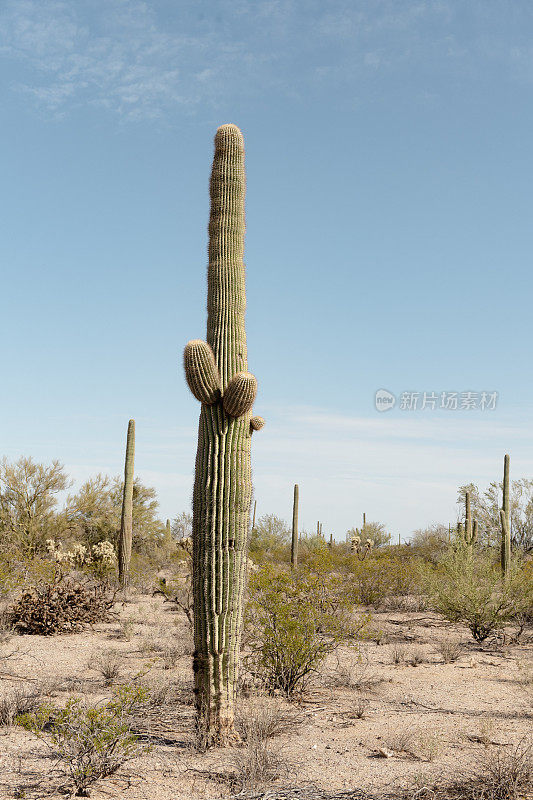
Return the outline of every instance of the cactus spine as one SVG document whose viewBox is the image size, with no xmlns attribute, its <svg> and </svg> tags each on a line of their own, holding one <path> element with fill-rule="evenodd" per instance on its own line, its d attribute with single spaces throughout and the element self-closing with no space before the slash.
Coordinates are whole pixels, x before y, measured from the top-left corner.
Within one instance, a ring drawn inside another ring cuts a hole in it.
<svg viewBox="0 0 533 800">
<path fill-rule="evenodd" d="M 131 556 L 132 542 L 133 493 L 134 473 L 135 427 L 135 421 L 131 418 L 128 425 L 125 463 L 123 496 L 121 518 L 121 523 L 118 546 L 119 583 L 122 588 L 126 588 L 129 583 L 129 568 Z"/>
<path fill-rule="evenodd" d="M 508 574 L 510 562 L 511 552 L 510 493 L 510 482 L 509 478 L 510 470 L 510 457 L 507 453 L 504 457 L 503 501 L 500 513 L 500 519 L 502 535 L 501 542 L 501 572 L 504 577 Z"/>
<path fill-rule="evenodd" d="M 256 393 L 256 379 L 247 372 L 247 351 L 245 325 L 244 213 L 245 181 L 243 136 L 235 125 L 223 125 L 217 130 L 210 186 L 211 207 L 209 225 L 207 323 L 207 340 L 204 347 L 186 348 L 185 366 L 188 385 L 197 390 L 202 402 L 200 417 L 193 500 L 194 687 L 198 729 L 206 744 L 225 744 L 234 739 L 234 707 L 236 690 L 252 488 L 251 475 L 251 434 L 259 428 L 257 417 L 252 427 L 250 410 Z M 195 360 L 188 356 L 193 350 L 202 356 Z M 212 352 L 213 360 L 205 354 Z"/>
<path fill-rule="evenodd" d="M 292 528 L 291 551 L 291 569 L 296 569 L 298 562 L 298 516 L 299 494 L 299 487 L 296 483 L 294 486 L 293 507 Z"/>
</svg>

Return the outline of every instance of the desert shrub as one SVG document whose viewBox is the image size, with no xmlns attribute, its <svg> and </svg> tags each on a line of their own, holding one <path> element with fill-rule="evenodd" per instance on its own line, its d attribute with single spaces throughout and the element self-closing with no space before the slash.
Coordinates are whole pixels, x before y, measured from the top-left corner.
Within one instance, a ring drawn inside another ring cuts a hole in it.
<svg viewBox="0 0 533 800">
<path fill-rule="evenodd" d="M 97 781 L 116 772 L 121 765 L 147 749 L 140 746 L 137 737 L 131 730 L 131 717 L 147 697 L 145 691 L 139 687 L 122 686 L 115 693 L 112 700 L 100 706 L 89 706 L 78 697 L 70 697 L 63 709 L 58 710 L 49 705 L 43 705 L 36 712 L 22 715 L 17 719 L 20 725 L 46 742 L 55 753 L 76 788 L 76 796 L 88 797 L 88 788 Z"/>
<path fill-rule="evenodd" d="M 448 620 L 465 624 L 477 642 L 482 642 L 492 633 L 515 621 L 520 614 L 532 606 L 533 584 L 517 559 L 513 559 L 507 578 L 502 578 L 499 567 L 492 559 L 489 554 L 464 547 L 450 548 L 439 564 L 439 569 L 434 573 L 430 586 L 432 607 Z"/>
<path fill-rule="evenodd" d="M 260 678 L 269 691 L 280 690 L 290 699 L 297 690 L 303 691 L 309 678 L 329 654 L 348 638 L 354 641 L 363 635 L 369 616 L 354 616 L 352 603 L 343 591 L 337 576 L 306 571 L 289 572 L 267 566 L 251 577 L 249 599 L 246 612 L 246 644 L 250 651 L 245 660 L 248 670 L 255 676 Z"/>
<path fill-rule="evenodd" d="M 290 531 L 286 522 L 273 514 L 266 514 L 259 518 L 255 527 L 251 530 L 249 550 L 249 556 L 256 563 L 261 564 L 271 562 L 275 563 L 286 562 L 290 559 Z"/>
<path fill-rule="evenodd" d="M 156 591 L 162 593 L 167 599 L 172 601 L 184 615 L 191 629 L 193 628 L 193 597 L 192 586 L 191 563 L 191 568 L 187 574 L 170 579 L 158 578 L 158 587 Z"/>
<path fill-rule="evenodd" d="M 29 558 L 24 558 L 16 553 L 0 553 L 0 598 L 8 599 L 15 596 L 25 589 L 38 583 L 55 580 L 58 573 L 57 565 L 48 557 L 36 556 Z"/>
<path fill-rule="evenodd" d="M 369 555 L 365 560 L 359 560 L 354 554 L 351 558 L 350 569 L 352 577 L 352 587 L 355 601 L 364 605 L 380 606 L 388 598 L 422 593 L 421 589 L 420 566 L 418 560 L 400 557 L 387 550 Z"/>
<path fill-rule="evenodd" d="M 110 595 L 106 586 L 99 583 L 82 583 L 60 576 L 55 581 L 43 583 L 25 592 L 12 608 L 10 614 L 11 623 L 19 633 L 47 635 L 74 632 L 94 623 L 106 621 L 114 602 L 114 595 Z"/>
</svg>

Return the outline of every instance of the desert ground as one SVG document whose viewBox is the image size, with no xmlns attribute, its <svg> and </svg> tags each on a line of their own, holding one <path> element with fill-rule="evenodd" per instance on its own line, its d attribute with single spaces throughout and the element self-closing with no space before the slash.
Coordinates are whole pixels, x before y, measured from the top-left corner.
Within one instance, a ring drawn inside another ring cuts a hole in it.
<svg viewBox="0 0 533 800">
<path fill-rule="evenodd" d="M 3 634 L 0 695 L 7 703 L 17 692 L 33 693 L 41 701 L 60 705 L 73 694 L 95 703 L 108 699 L 114 685 L 141 683 L 150 690 L 149 701 L 135 719 L 134 727 L 150 750 L 124 764 L 115 774 L 101 780 L 89 791 L 93 800 L 118 797 L 130 800 L 211 800 L 236 796 L 249 797 L 334 798 L 363 792 L 373 796 L 397 796 L 474 772 L 481 766 L 513 751 L 531 736 L 533 713 L 533 646 L 526 632 L 517 643 L 501 634 L 479 646 L 463 626 L 448 623 L 427 610 L 373 610 L 369 638 L 357 647 L 342 647 L 326 661 L 304 695 L 295 702 L 265 695 L 244 683 L 238 718 L 244 742 L 236 747 L 198 752 L 194 745 L 191 667 L 191 632 L 183 613 L 160 595 L 143 594 L 133 589 L 129 601 L 115 604 L 113 620 L 81 633 L 48 637 Z M 61 763 L 46 742 L 15 725 L 0 726 L 0 798 L 59 798 L 70 792 Z M 256 754 L 246 736 L 254 725 L 271 725 L 274 735 L 268 741 L 268 753 Z"/>
</svg>

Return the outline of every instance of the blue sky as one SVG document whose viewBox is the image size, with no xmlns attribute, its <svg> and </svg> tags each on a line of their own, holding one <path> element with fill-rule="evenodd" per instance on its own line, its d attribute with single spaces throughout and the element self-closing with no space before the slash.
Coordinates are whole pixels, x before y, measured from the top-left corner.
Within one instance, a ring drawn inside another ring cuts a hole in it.
<svg viewBox="0 0 533 800">
<path fill-rule="evenodd" d="M 244 132 L 247 162 L 247 281 L 249 365 L 260 381 L 256 410 L 268 424 L 254 439 L 253 468 L 258 510 L 290 517 L 293 483 L 299 482 L 302 524 L 311 531 L 319 520 L 339 538 L 366 513 L 406 538 L 414 528 L 456 519 L 456 487 L 500 478 L 504 452 L 511 453 L 513 477 L 532 477 L 532 374 L 530 368 L 533 228 L 531 224 L 533 7 L 529 2 L 378 0 L 180 2 L 4 0 L 0 5 L 1 171 L 2 356 L 4 385 L 0 431 L 3 453 L 11 459 L 27 453 L 44 462 L 58 457 L 78 483 L 97 471 L 120 473 L 128 418 L 137 419 L 137 473 L 158 490 L 163 519 L 190 508 L 198 410 L 182 376 L 181 352 L 188 338 L 204 337 L 209 173 L 217 125 L 233 121 Z M 496 410 L 401 410 L 399 398 L 406 392 L 497 391 Z M 393 410 L 378 414 L 373 395 L 382 387 L 399 397 Z"/>
</svg>

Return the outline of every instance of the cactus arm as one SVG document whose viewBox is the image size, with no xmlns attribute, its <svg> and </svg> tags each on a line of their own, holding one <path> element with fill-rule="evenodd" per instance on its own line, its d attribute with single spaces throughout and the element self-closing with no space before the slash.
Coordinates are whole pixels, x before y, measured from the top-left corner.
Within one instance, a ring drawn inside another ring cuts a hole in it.
<svg viewBox="0 0 533 800">
<path fill-rule="evenodd" d="M 252 408 L 257 392 L 257 382 L 256 377 L 246 372 L 240 372 L 232 378 L 224 390 L 223 403 L 224 410 L 229 417 L 236 418 L 240 417 Z"/>
<path fill-rule="evenodd" d="M 126 588 L 129 583 L 129 568 L 131 556 L 132 544 L 133 493 L 134 471 L 135 431 L 135 421 L 131 418 L 128 425 L 125 464 L 121 522 L 118 546 L 118 558 L 119 580 L 121 588 Z"/>
<path fill-rule="evenodd" d="M 215 404 L 220 397 L 220 378 L 211 347 L 205 342 L 201 340 L 191 340 L 186 346 L 184 352 L 184 369 L 187 382 L 192 393 L 197 400 L 208 405 Z"/>
</svg>

